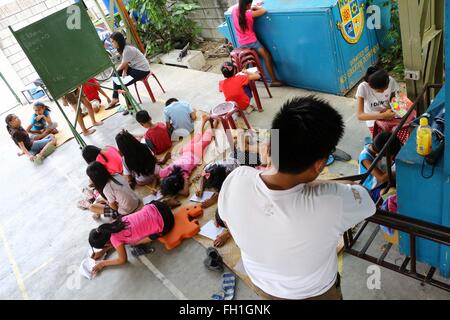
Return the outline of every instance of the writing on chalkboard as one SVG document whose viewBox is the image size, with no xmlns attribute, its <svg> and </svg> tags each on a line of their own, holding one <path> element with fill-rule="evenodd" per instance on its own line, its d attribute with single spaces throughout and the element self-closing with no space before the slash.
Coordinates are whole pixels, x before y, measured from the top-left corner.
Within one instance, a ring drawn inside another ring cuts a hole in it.
<svg viewBox="0 0 450 320">
<path fill-rule="evenodd" d="M 39 30 L 35 31 L 26 32 L 23 38 L 24 42 L 24 46 L 28 49 L 37 51 L 38 50 L 43 48 L 44 46 L 42 42 L 46 40 L 50 39 L 50 35 L 42 30 Z"/>
</svg>

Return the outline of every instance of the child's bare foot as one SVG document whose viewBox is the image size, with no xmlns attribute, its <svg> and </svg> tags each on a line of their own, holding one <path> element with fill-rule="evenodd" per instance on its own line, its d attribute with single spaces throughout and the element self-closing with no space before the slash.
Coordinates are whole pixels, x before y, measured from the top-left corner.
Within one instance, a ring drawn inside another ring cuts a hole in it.
<svg viewBox="0 0 450 320">
<path fill-rule="evenodd" d="M 231 235 L 229 231 L 226 231 L 219 235 L 214 242 L 214 247 L 221 247 L 226 244 L 226 243 L 231 237 Z"/>
<path fill-rule="evenodd" d="M 104 124 L 103 121 L 98 121 L 93 124 L 95 126 L 100 126 Z"/>
<path fill-rule="evenodd" d="M 89 129 L 87 130 L 82 133 L 84 136 L 88 136 L 91 135 L 96 132 L 96 129 Z"/>
<path fill-rule="evenodd" d="M 51 134 L 57 134 L 59 131 L 56 129 L 52 129 Z"/>
</svg>

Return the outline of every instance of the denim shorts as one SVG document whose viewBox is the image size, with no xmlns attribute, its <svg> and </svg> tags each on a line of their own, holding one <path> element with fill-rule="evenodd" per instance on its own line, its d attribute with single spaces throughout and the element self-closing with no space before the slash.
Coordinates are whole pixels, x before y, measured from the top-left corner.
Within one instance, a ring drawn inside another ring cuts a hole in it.
<svg viewBox="0 0 450 320">
<path fill-rule="evenodd" d="M 44 147 L 51 141 L 52 137 L 52 135 L 49 135 L 44 138 L 33 142 L 32 146 L 29 151 L 31 154 L 35 155 L 41 152 Z"/>
<path fill-rule="evenodd" d="M 240 45 L 240 48 L 248 48 L 257 50 L 263 47 L 261 43 L 257 40 L 254 42 L 242 45 Z"/>
</svg>

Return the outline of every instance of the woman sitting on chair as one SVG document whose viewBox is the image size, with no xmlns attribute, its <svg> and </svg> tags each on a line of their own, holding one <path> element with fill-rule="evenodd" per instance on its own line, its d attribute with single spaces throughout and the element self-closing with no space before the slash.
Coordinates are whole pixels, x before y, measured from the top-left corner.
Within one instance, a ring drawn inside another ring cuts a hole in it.
<svg viewBox="0 0 450 320">
<path fill-rule="evenodd" d="M 113 47 L 117 49 L 122 58 L 121 63 L 117 70 L 122 77 L 130 76 L 130 77 L 134 78 L 123 85 L 128 86 L 146 78 L 150 73 L 150 66 L 145 56 L 136 48 L 127 44 L 122 33 L 118 32 L 114 32 L 111 36 Z M 122 87 L 114 82 L 114 89 L 113 98 L 106 109 L 110 109 L 116 106 L 119 102 L 119 95 L 118 90 Z M 122 113 L 126 115 L 130 112 L 126 110 Z M 127 108 L 129 105 L 128 100 L 127 102 Z"/>
</svg>

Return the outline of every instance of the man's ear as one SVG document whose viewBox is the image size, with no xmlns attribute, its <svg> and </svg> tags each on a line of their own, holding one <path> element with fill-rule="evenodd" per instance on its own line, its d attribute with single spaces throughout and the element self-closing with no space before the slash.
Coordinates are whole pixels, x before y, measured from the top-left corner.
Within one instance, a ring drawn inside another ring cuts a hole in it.
<svg viewBox="0 0 450 320">
<path fill-rule="evenodd" d="M 314 170 L 317 175 L 320 175 L 324 169 L 326 165 L 328 158 L 329 157 L 322 159 L 321 159 L 315 162 L 313 166 Z"/>
</svg>

